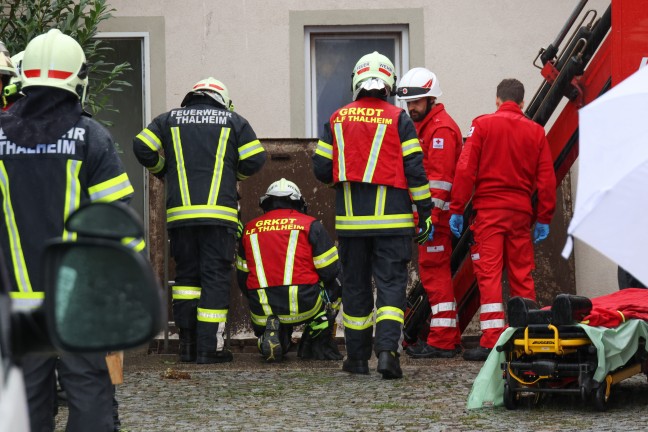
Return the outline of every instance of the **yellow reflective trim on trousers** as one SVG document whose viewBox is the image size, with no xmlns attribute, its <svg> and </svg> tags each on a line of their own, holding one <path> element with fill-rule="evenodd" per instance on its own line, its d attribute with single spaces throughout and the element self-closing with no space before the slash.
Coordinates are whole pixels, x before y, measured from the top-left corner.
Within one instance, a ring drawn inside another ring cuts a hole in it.
<svg viewBox="0 0 648 432">
<path fill-rule="evenodd" d="M 160 150 L 162 147 L 161 140 L 151 131 L 147 128 L 143 129 L 136 137 L 146 144 L 151 150 L 156 151 Z"/>
<path fill-rule="evenodd" d="M 343 323 L 345 328 L 356 330 L 365 330 L 372 327 L 374 323 L 373 312 L 368 315 L 364 317 L 355 317 L 347 314 L 343 312 Z"/>
<path fill-rule="evenodd" d="M 92 202 L 112 202 L 134 193 L 134 190 L 129 180 L 127 173 L 123 173 L 113 178 L 87 188 Z"/>
<path fill-rule="evenodd" d="M 337 145 L 338 151 L 338 181 L 342 182 L 346 181 L 345 161 L 344 150 L 345 145 L 342 127 L 342 123 L 336 123 L 334 126 L 334 131 L 336 138 Z"/>
<path fill-rule="evenodd" d="M 144 239 L 140 238 L 128 237 L 124 237 L 121 241 L 122 245 L 123 245 L 131 249 L 136 252 L 140 252 L 145 249 L 146 245 Z"/>
<path fill-rule="evenodd" d="M 291 285 L 289 288 L 289 307 L 290 315 L 293 316 L 298 315 L 299 311 L 298 298 L 298 286 L 296 285 Z"/>
<path fill-rule="evenodd" d="M 209 205 L 216 205 L 217 200 L 222 179 L 222 175 L 224 164 L 224 157 L 231 128 L 223 128 L 220 135 L 217 152 L 215 158 L 215 164 L 209 193 L 207 203 Z"/>
<path fill-rule="evenodd" d="M 319 313 L 322 307 L 322 300 L 320 296 L 318 296 L 315 306 L 311 309 L 307 311 L 293 315 L 277 315 L 280 320 L 281 324 L 293 324 L 303 322 L 308 320 L 312 318 Z M 272 313 L 265 315 L 257 315 L 251 312 L 251 319 L 254 324 L 260 326 L 265 326 L 268 317 Z"/>
<path fill-rule="evenodd" d="M 316 269 L 320 269 L 326 267 L 339 259 L 337 247 L 333 246 L 332 248 L 321 254 L 313 258 L 313 263 Z"/>
<path fill-rule="evenodd" d="M 196 205 L 194 206 L 187 206 L 171 208 L 167 210 L 167 222 L 172 222 L 178 220 L 182 220 L 200 218 L 207 218 L 227 220 L 238 224 L 238 213 L 236 209 L 223 206 L 213 205 Z"/>
<path fill-rule="evenodd" d="M 219 310 L 215 309 L 211 309 L 197 308 L 197 321 L 204 322 L 214 323 L 227 322 L 227 315 L 228 309 Z"/>
<path fill-rule="evenodd" d="M 414 138 L 404 142 L 401 144 L 403 157 L 404 157 L 416 152 L 422 152 L 418 138 Z"/>
<path fill-rule="evenodd" d="M 63 214 L 63 221 L 67 221 L 68 217 L 80 206 L 81 190 L 81 185 L 79 179 L 79 173 L 82 165 L 82 161 L 76 160 L 68 160 L 66 166 L 66 187 Z M 77 234 L 63 229 L 62 239 L 68 241 L 75 241 L 77 237 Z"/>
<path fill-rule="evenodd" d="M 343 195 L 345 207 L 345 214 L 348 216 L 353 216 L 353 203 L 352 199 L 350 183 L 346 182 L 342 183 L 343 189 Z"/>
<path fill-rule="evenodd" d="M 31 311 L 37 308 L 43 304 L 44 298 L 44 292 L 30 292 L 26 293 L 20 292 L 12 291 L 9 293 L 11 300 L 11 307 L 12 311 L 22 311 L 26 312 Z"/>
<path fill-rule="evenodd" d="M 412 214 L 392 214 L 388 215 L 354 216 L 336 216 L 336 223 L 335 228 L 338 230 L 387 229 L 394 228 L 413 228 L 414 226 L 413 218 Z"/>
<path fill-rule="evenodd" d="M 385 133 L 387 126 L 384 124 L 379 124 L 372 142 L 370 152 L 363 176 L 363 182 L 367 183 L 371 183 L 377 164 L 381 147 L 383 142 Z"/>
<path fill-rule="evenodd" d="M 19 291 L 24 293 L 33 291 L 24 257 L 19 233 L 11 200 L 9 180 L 4 161 L 0 161 L 0 191 L 3 197 L 2 207 L 5 218 L 5 223 L 7 228 L 11 255 L 17 287 Z"/>
<path fill-rule="evenodd" d="M 186 286 L 174 285 L 172 288 L 172 299 L 177 300 L 188 300 L 199 299 L 201 295 L 201 287 L 197 286 Z"/>
<path fill-rule="evenodd" d="M 382 216 L 384 215 L 386 200 L 386 196 L 387 188 L 383 185 L 379 185 L 377 188 L 376 197 L 375 210 L 374 214 L 378 216 Z"/>
<path fill-rule="evenodd" d="M 266 316 L 273 315 L 273 312 L 271 307 L 269 304 L 267 294 L 265 289 L 258 289 L 255 291 L 257 291 L 259 298 L 259 302 Z M 265 321 L 264 324 L 265 326 Z"/>
<path fill-rule="evenodd" d="M 431 197 L 431 196 L 428 184 L 424 184 L 424 185 L 416 187 L 410 187 L 409 190 L 413 200 L 415 201 L 425 199 Z"/>
<path fill-rule="evenodd" d="M 258 242 L 258 233 L 250 234 L 250 239 L 255 263 L 255 267 L 259 284 L 262 289 L 268 287 L 267 279 L 266 278 L 262 260 L 260 248 Z"/>
<path fill-rule="evenodd" d="M 283 285 L 288 285 L 292 284 L 294 266 L 295 256 L 299 234 L 299 230 L 291 230 L 288 244 L 287 248 L 285 265 L 284 270 Z"/>
<path fill-rule="evenodd" d="M 400 324 L 404 324 L 404 312 L 400 309 L 395 307 L 389 306 L 385 306 L 377 309 L 376 319 L 376 323 L 377 323 L 383 320 L 393 320 L 399 322 Z"/>
<path fill-rule="evenodd" d="M 319 140 L 315 151 L 316 154 L 331 160 L 333 159 L 333 146 L 323 141 Z"/>
<path fill-rule="evenodd" d="M 165 158 L 159 155 L 158 160 L 158 161 L 155 166 L 151 167 L 146 167 L 149 172 L 153 174 L 155 174 L 159 172 L 164 168 L 165 164 Z"/>
<path fill-rule="evenodd" d="M 259 140 L 255 140 L 242 146 L 238 148 L 239 160 L 244 160 L 248 158 L 264 151 L 264 149 Z"/>
<path fill-rule="evenodd" d="M 247 264 L 247 261 L 237 255 L 236 260 L 236 268 L 241 271 L 248 273 L 249 271 Z"/>
<path fill-rule="evenodd" d="M 172 138 L 176 161 L 176 166 L 178 175 L 179 187 L 183 206 L 191 206 L 191 201 L 185 167 L 179 127 L 171 127 L 171 132 Z"/>
</svg>

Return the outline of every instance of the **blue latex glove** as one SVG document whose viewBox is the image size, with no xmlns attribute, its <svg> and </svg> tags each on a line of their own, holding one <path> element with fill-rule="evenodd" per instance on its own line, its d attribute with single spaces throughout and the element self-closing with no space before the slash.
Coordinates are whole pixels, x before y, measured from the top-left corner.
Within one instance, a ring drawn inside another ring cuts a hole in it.
<svg viewBox="0 0 648 432">
<path fill-rule="evenodd" d="M 418 235 L 417 233 L 416 240 L 419 245 L 423 245 L 424 243 L 433 239 L 434 227 L 431 221 L 431 217 L 427 217 L 427 218 L 419 222 Z"/>
<path fill-rule="evenodd" d="M 461 236 L 461 233 L 463 229 L 464 218 L 463 215 L 457 214 L 452 214 L 449 223 L 450 228 L 452 233 L 458 238 Z"/>
<path fill-rule="evenodd" d="M 534 235 L 534 243 L 538 243 L 545 239 L 546 239 L 549 234 L 550 229 L 548 224 L 541 223 L 537 222 L 535 226 Z"/>
</svg>

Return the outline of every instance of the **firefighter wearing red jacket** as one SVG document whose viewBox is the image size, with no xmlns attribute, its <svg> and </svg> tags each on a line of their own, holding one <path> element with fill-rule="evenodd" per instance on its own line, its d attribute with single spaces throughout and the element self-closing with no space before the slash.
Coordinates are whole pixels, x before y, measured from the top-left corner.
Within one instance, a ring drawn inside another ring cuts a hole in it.
<svg viewBox="0 0 648 432">
<path fill-rule="evenodd" d="M 376 51 L 362 57 L 354 67 L 352 80 L 353 102 L 337 110 L 326 124 L 313 159 L 315 177 L 323 183 L 334 184 L 336 192 L 336 230 L 338 234 L 343 272 L 343 316 L 347 356 L 342 368 L 346 373 L 369 374 L 368 361 L 371 356 L 374 318 L 374 298 L 372 290 L 372 275 L 376 285 L 375 316 L 376 329 L 373 350 L 378 358 L 377 369 L 384 379 L 402 378 L 398 354 L 404 320 L 405 298 L 408 275 L 407 265 L 411 258 L 412 240 L 415 228 L 412 212 L 412 199 L 417 206 L 419 217 L 417 242 L 425 242 L 433 233 L 430 215 L 433 206 L 423 164 L 423 155 L 413 123 L 403 110 L 385 101 L 395 90 L 394 67 L 390 60 Z"/>
<path fill-rule="evenodd" d="M 534 267 L 534 250 L 530 231 L 533 221 L 532 195 L 537 189 L 537 221 L 532 240 L 537 243 L 548 236 L 550 222 L 554 213 L 556 183 L 551 153 L 542 127 L 523 115 L 524 86 L 516 79 L 505 79 L 497 86 L 496 103 L 498 109 L 495 113 L 477 117 L 473 122 L 456 169 L 450 209 L 451 214 L 450 225 L 453 234 L 459 237 L 463 228 L 463 213 L 472 193 L 474 214 L 470 227 L 474 242 L 471 247 L 471 256 L 480 292 L 480 325 L 482 334 L 479 347 L 464 351 L 464 359 L 482 361 L 487 357 L 505 327 L 501 280 L 503 268 L 507 270 L 511 297 L 516 296 L 535 299 L 535 290 L 531 272 Z"/>
<path fill-rule="evenodd" d="M 457 161 L 461 152 L 463 141 L 459 127 L 446 111 L 443 104 L 436 103 L 436 99 L 442 95 L 439 81 L 434 73 L 425 68 L 417 67 L 407 72 L 400 81 L 396 97 L 407 102 L 407 108 L 415 125 L 424 156 L 424 166 L 429 182 L 430 192 L 435 206 L 432 212 L 432 222 L 435 228 L 433 240 L 419 246 L 418 262 L 421 281 L 428 297 L 432 312 L 427 340 L 407 348 L 406 353 L 415 358 L 433 358 L 437 357 L 450 358 L 456 356 L 456 348 L 461 342 L 461 336 L 457 323 L 457 312 L 450 265 L 452 250 L 452 239 L 449 227 L 449 215 L 450 192 L 452 187 Z"/>
<path fill-rule="evenodd" d="M 332 328 L 340 297 L 339 280 L 340 266 L 337 249 L 321 223 L 305 213 L 306 204 L 297 185 L 283 178 L 270 185 L 266 193 L 259 201 L 264 214 L 248 222 L 243 231 L 237 258 L 237 270 L 239 286 L 248 300 L 253 328 L 258 340 L 258 348 L 267 362 L 279 361 L 289 348 L 293 326 L 306 323 L 300 344 L 299 357 L 323 360 L 342 360 L 341 355 L 332 338 Z"/>
</svg>

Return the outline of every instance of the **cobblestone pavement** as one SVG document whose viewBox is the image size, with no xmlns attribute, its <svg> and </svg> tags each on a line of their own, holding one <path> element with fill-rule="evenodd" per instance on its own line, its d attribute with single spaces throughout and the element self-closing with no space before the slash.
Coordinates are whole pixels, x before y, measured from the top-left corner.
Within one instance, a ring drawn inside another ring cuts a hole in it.
<svg viewBox="0 0 648 432">
<path fill-rule="evenodd" d="M 375 370 L 376 360 L 369 362 L 373 372 L 368 376 L 349 375 L 341 371 L 341 362 L 306 362 L 289 353 L 287 361 L 279 364 L 264 364 L 257 353 L 235 353 L 234 363 L 219 365 L 199 365 L 178 363 L 175 355 L 146 354 L 146 349 L 126 352 L 125 367 L 125 383 L 118 387 L 117 395 L 123 427 L 130 431 L 439 431 L 597 431 L 609 430 L 643 431 L 648 413 L 648 386 L 645 375 L 639 374 L 613 388 L 609 411 L 601 413 L 577 398 L 563 395 L 551 397 L 534 406 L 530 403 L 513 412 L 501 407 L 469 411 L 465 409 L 467 396 L 482 363 L 464 362 L 460 357 L 446 360 L 414 360 L 403 357 L 404 379 L 384 381 Z M 63 430 L 67 413 L 63 408 L 57 419 L 57 430 Z M 176 378 L 162 378 L 166 374 Z"/>
</svg>

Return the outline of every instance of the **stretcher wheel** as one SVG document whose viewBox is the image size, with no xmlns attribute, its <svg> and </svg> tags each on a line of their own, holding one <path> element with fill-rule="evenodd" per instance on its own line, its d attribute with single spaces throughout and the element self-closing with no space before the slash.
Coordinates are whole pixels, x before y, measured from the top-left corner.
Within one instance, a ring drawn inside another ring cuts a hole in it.
<svg viewBox="0 0 648 432">
<path fill-rule="evenodd" d="M 506 382 L 504 385 L 504 390 L 503 399 L 505 407 L 510 410 L 515 410 L 518 406 L 520 398 L 520 393 L 514 391 L 518 384 L 507 375 Z"/>
<path fill-rule="evenodd" d="M 609 398 L 606 394 L 606 390 L 608 386 L 607 382 L 603 381 L 599 387 L 594 391 L 593 396 L 593 401 L 595 408 L 599 411 L 606 411 L 608 407 Z"/>
</svg>

